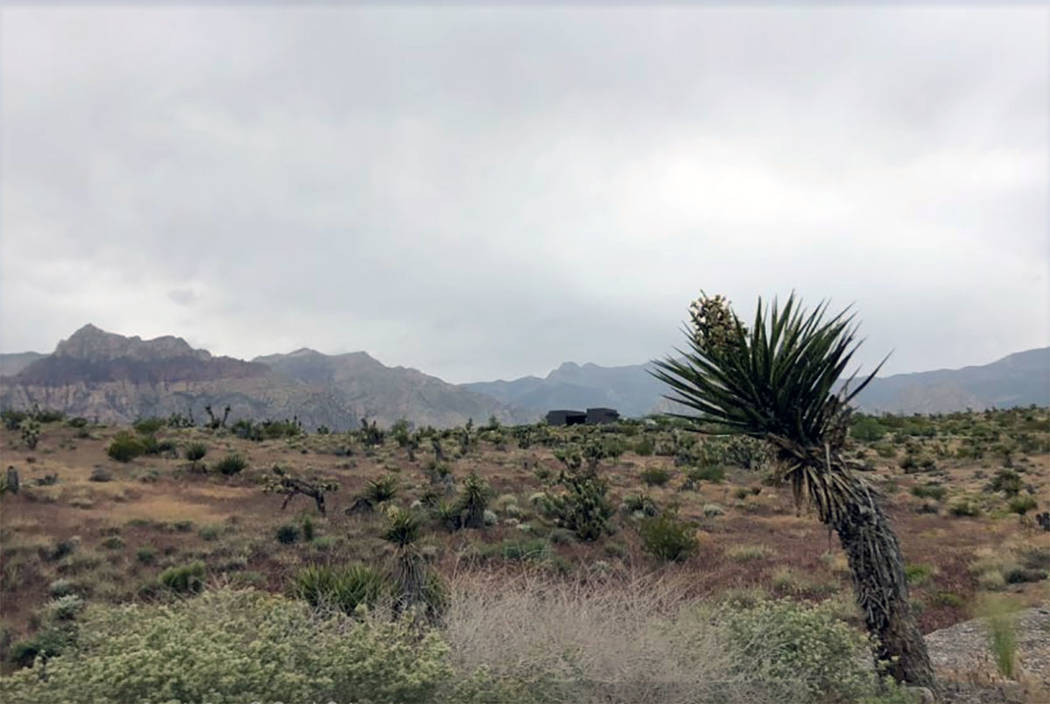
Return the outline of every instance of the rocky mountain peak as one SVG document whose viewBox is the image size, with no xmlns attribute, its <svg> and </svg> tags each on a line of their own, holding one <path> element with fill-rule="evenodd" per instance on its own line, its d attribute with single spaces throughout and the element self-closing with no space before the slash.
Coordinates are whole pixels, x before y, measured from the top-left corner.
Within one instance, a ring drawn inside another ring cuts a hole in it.
<svg viewBox="0 0 1050 704">
<path fill-rule="evenodd" d="M 57 346 L 53 356 L 57 358 L 69 358 L 93 361 L 106 361 L 120 359 L 147 361 L 191 357 L 203 360 L 211 359 L 211 354 L 204 350 L 195 350 L 182 338 L 171 336 L 164 336 L 149 340 L 142 340 L 139 336 L 128 337 L 105 331 L 90 323 L 79 329 L 69 338 L 60 342 Z"/>
</svg>

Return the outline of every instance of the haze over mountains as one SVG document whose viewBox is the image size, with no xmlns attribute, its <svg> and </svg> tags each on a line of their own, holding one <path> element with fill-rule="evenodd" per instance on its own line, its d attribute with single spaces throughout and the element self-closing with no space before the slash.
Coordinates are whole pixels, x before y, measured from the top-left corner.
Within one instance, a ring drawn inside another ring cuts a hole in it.
<svg viewBox="0 0 1050 704">
<path fill-rule="evenodd" d="M 495 417 L 505 423 L 533 422 L 552 408 L 613 407 L 629 418 L 670 409 L 663 385 L 647 373 L 648 364 L 612 367 L 566 362 L 543 378 L 532 376 L 515 379 L 453 385 L 414 369 L 386 366 L 364 352 L 329 355 L 305 348 L 286 354 L 263 355 L 250 361 L 214 356 L 172 335 L 149 340 L 112 334 L 88 324 L 58 345 L 51 355 L 35 353 L 0 354 L 0 407 L 28 408 L 37 405 L 107 421 L 128 422 L 144 416 L 192 413 L 200 421 L 207 404 L 220 411 L 229 404 L 232 418 L 298 418 L 308 427 L 326 426 L 338 430 L 354 427 L 365 417 L 386 426 L 403 417 L 418 425 L 448 426 Z M 1050 406 L 1050 347 L 1017 353 L 986 365 L 876 378 L 857 400 L 860 408 L 868 412 L 927 413 L 1033 404 Z"/>
</svg>

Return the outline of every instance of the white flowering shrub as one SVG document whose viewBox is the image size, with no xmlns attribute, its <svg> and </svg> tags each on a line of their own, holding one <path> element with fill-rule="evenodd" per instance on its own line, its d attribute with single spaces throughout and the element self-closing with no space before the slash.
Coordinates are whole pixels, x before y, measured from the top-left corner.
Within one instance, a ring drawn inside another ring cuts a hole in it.
<svg viewBox="0 0 1050 704">
<path fill-rule="evenodd" d="M 452 673 L 446 657 L 447 647 L 435 632 L 421 633 L 408 622 L 366 618 L 356 620 L 339 613 L 317 615 L 304 603 L 250 590 L 221 589 L 170 605 L 136 605 L 89 608 L 82 614 L 77 645 L 66 653 L 0 680 L 0 700 L 8 704 L 59 704 L 81 702 L 99 704 L 244 704 L 251 702 L 292 704 L 326 702 L 368 704 L 429 702 L 447 685 Z"/>
</svg>

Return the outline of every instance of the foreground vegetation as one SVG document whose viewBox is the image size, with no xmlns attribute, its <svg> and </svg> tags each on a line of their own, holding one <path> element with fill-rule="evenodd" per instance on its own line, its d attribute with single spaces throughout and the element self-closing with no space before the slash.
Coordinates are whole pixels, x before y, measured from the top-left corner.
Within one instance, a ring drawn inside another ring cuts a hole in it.
<svg viewBox="0 0 1050 704">
<path fill-rule="evenodd" d="M 146 419 L 124 429 L 45 412 L 29 418 L 6 412 L 0 438 L 4 461 L 18 473 L 17 488 L 6 477 L 0 502 L 0 653 L 6 664 L 3 701 L 84 701 L 88 691 L 96 701 L 253 701 L 238 694 L 273 687 L 263 701 L 475 701 L 582 701 L 581 682 L 610 683 L 609 690 L 665 701 L 856 701 L 876 696 L 844 554 L 809 516 L 799 515 L 789 489 L 778 486 L 772 453 L 763 444 L 740 438 L 699 436 L 671 419 L 648 419 L 595 427 L 486 426 L 437 430 L 407 425 L 307 432 L 293 422 L 188 425 L 182 418 Z M 924 633 L 973 617 L 985 595 L 995 594 L 1014 606 L 1046 603 L 1050 550 L 1037 518 L 1050 507 L 1048 410 L 1031 408 L 934 416 L 856 416 L 844 452 L 883 493 L 900 538 L 913 607 Z M 796 633 L 795 624 L 851 658 L 815 649 L 807 666 L 762 649 L 775 632 Z M 151 654 L 168 641 L 180 654 L 182 679 L 145 696 L 173 655 Z M 287 634 L 287 643 L 271 650 L 265 645 L 275 633 Z M 355 628 L 354 644 L 333 644 Z M 994 641 L 1007 651 L 1008 631 Z"/>
<path fill-rule="evenodd" d="M 337 610 L 312 610 L 305 603 L 252 590 L 214 589 L 194 599 L 161 604 L 89 608 L 80 616 L 65 654 L 0 681 L 0 695 L 12 704 L 90 701 L 99 704 L 138 702 L 361 702 L 400 704 L 431 702 L 692 702 L 698 700 L 726 703 L 908 702 L 890 683 L 881 689 L 863 663 L 864 639 L 825 609 L 781 601 L 718 607 L 667 598 L 659 583 L 621 587 L 586 587 L 535 581 L 492 588 L 485 584 L 458 584 L 449 612 L 439 626 L 422 625 L 409 613 L 393 617 L 388 610 L 358 608 L 351 616 Z"/>
</svg>

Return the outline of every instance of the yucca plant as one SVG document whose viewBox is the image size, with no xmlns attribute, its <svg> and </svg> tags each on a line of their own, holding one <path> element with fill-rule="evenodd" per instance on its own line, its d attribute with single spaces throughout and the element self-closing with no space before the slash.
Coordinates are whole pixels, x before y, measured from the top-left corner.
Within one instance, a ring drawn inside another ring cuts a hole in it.
<svg viewBox="0 0 1050 704">
<path fill-rule="evenodd" d="M 395 586 L 395 609 L 400 612 L 419 609 L 426 618 L 433 620 L 442 612 L 445 602 L 443 586 L 438 576 L 429 569 L 423 552 L 417 544 L 422 532 L 423 520 L 420 515 L 410 510 L 395 508 L 389 515 L 383 538 L 395 547 L 392 570 L 392 580 Z"/>
<path fill-rule="evenodd" d="M 492 493 L 491 488 L 476 472 L 472 472 L 464 481 L 462 493 L 457 503 L 462 527 L 479 529 L 484 527 L 484 513 Z"/>
<path fill-rule="evenodd" d="M 673 390 L 665 397 L 699 414 L 671 414 L 692 420 L 697 431 L 713 433 L 735 433 L 765 440 L 776 450 L 779 478 L 792 487 L 796 501 L 812 503 L 821 521 L 836 531 L 848 558 L 855 592 L 870 633 L 874 636 L 877 661 L 897 680 L 932 688 L 934 681 L 930 659 L 910 607 L 907 586 L 899 544 L 874 488 L 861 478 L 843 454 L 851 417 L 851 401 L 866 387 L 881 366 L 854 385 L 855 375 L 843 384 L 840 380 L 857 350 L 856 327 L 849 309 L 829 317 L 827 302 L 808 312 L 792 293 L 785 305 L 764 306 L 760 298 L 751 328 L 745 326 L 722 296 L 703 296 L 691 305 L 687 350 L 677 350 L 679 357 L 656 361 L 653 374 Z"/>
</svg>

